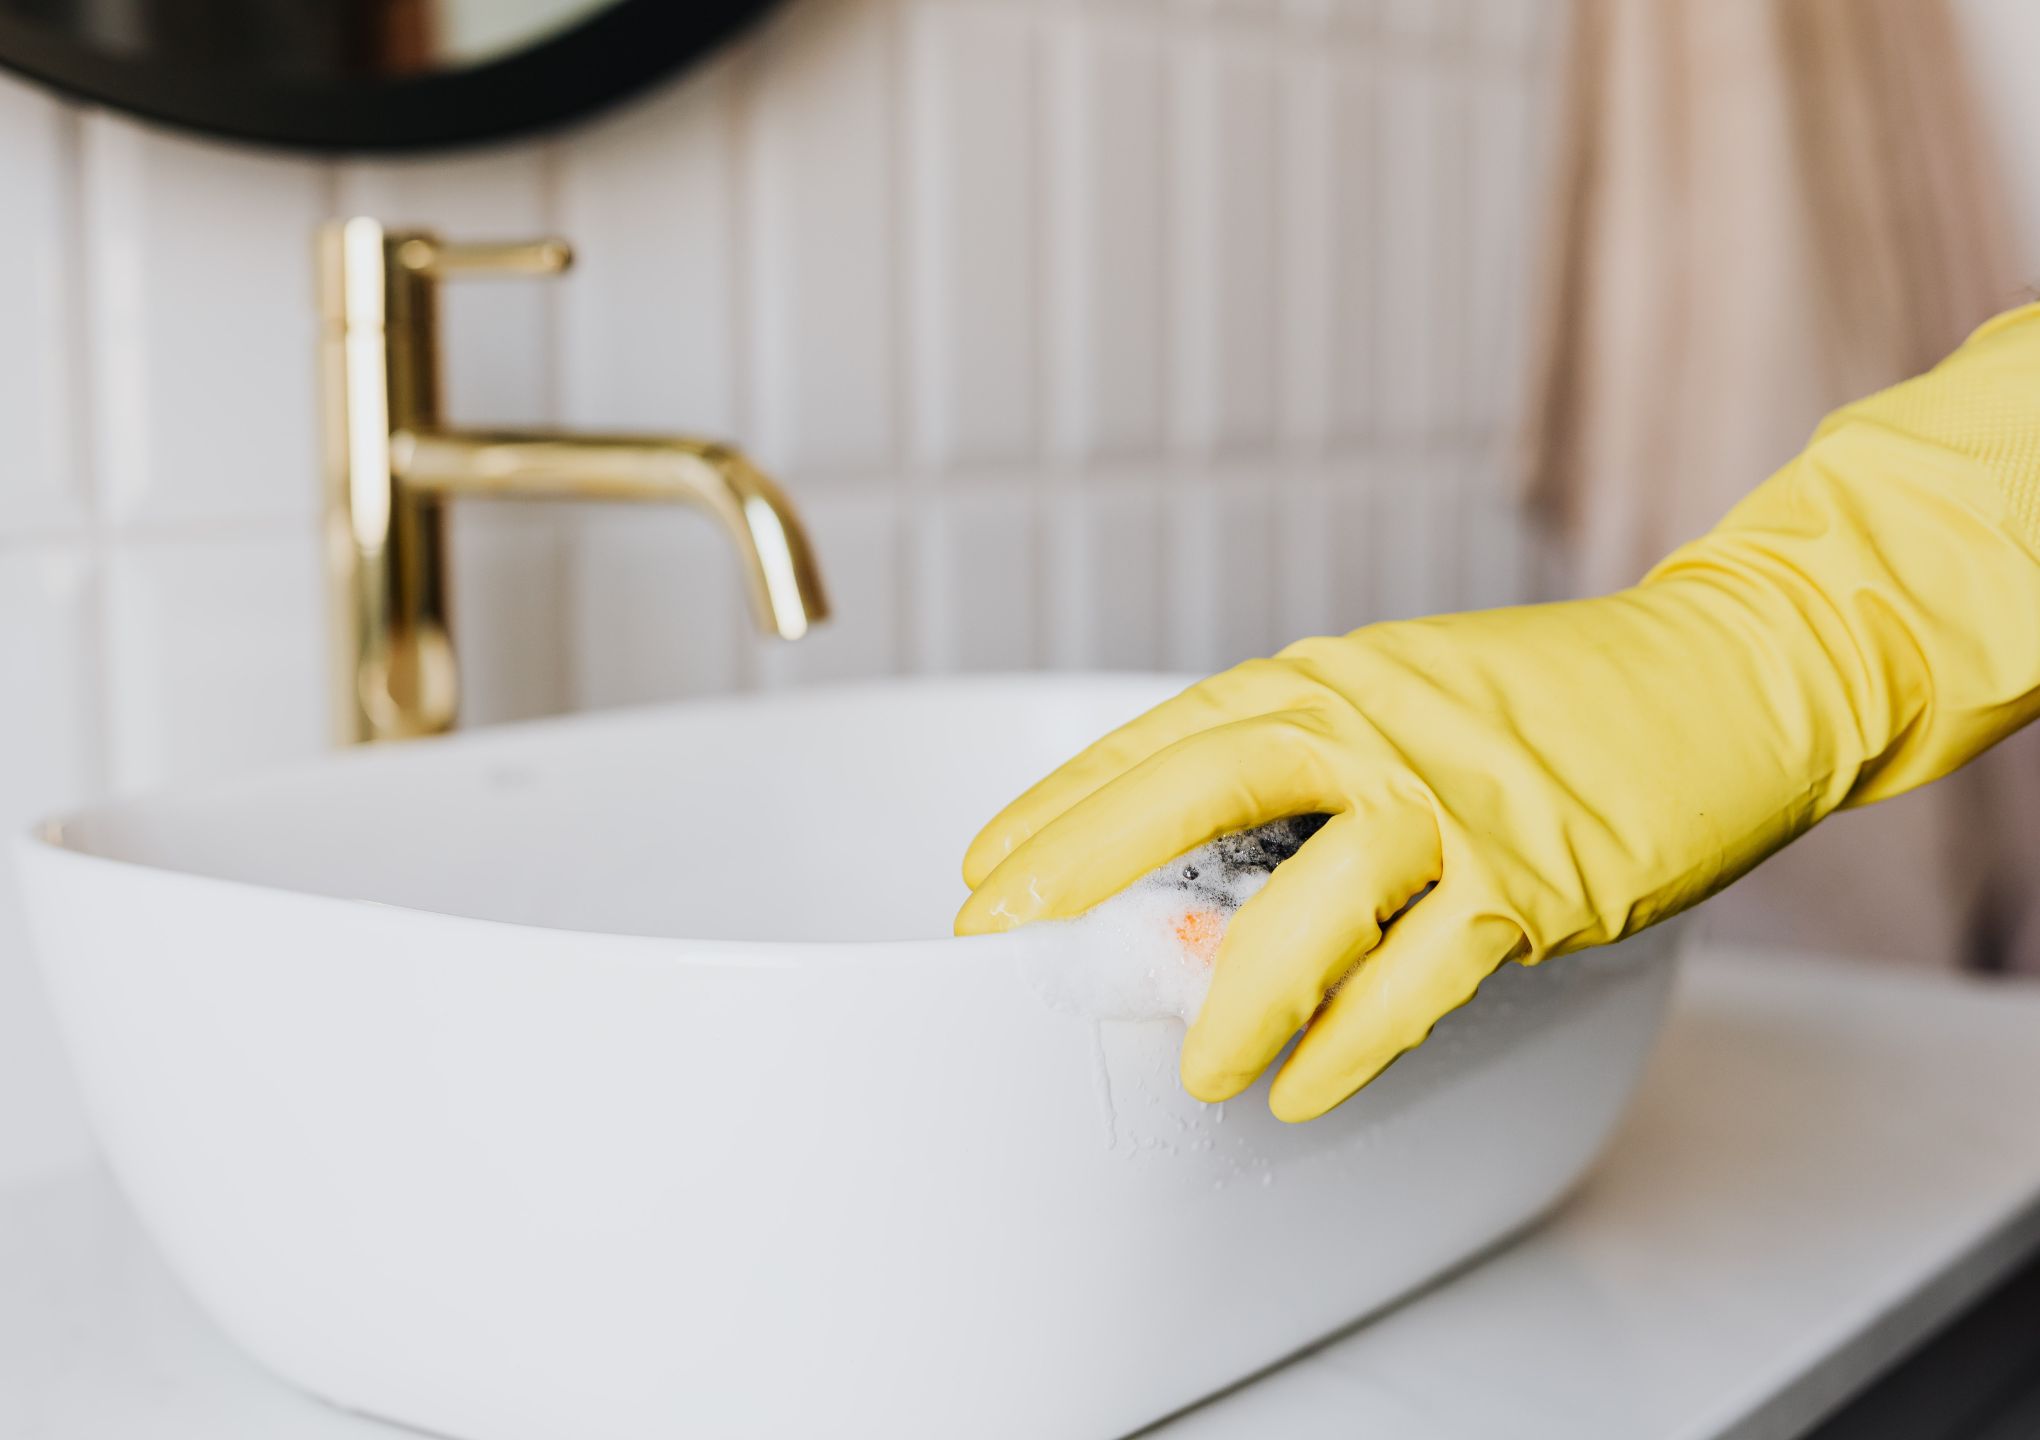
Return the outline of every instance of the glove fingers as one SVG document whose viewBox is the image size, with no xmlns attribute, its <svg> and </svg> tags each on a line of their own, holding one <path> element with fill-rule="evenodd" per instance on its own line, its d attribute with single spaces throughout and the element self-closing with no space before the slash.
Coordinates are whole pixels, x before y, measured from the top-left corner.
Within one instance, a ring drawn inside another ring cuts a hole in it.
<svg viewBox="0 0 2040 1440">
<path fill-rule="evenodd" d="M 1217 956 L 1211 990 L 1184 1043 L 1180 1070 L 1186 1090 L 1207 1103 L 1227 1099 L 1247 1088 L 1318 1009 L 1327 991 L 1382 938 L 1380 926 L 1439 874 L 1439 843 L 1434 820 L 1421 806 L 1392 804 L 1358 809 L 1335 817 L 1272 874 L 1265 888 L 1232 917 Z"/>
<path fill-rule="evenodd" d="M 993 932 L 1036 920 L 1077 916 L 1162 864 L 1219 835 L 1290 815 L 1344 809 L 1345 801 L 1328 784 L 1324 733 L 1304 716 L 1263 715 L 1202 731 L 1161 750 L 1078 802 L 1016 848 L 991 872 L 958 913 L 955 929 L 961 935 Z"/>
<path fill-rule="evenodd" d="M 1378 948 L 1361 962 L 1312 1023 L 1271 1087 L 1270 1107 L 1280 1120 L 1303 1121 L 1325 1114 L 1379 1074 L 1392 1060 L 1421 1042 L 1441 1018 L 1469 1000 L 1483 980 L 1514 953 L 1523 940 L 1520 928 L 1504 917 L 1471 914 L 1451 896 L 1449 879 L 1392 925 Z"/>
<path fill-rule="evenodd" d="M 1284 709 L 1294 684 L 1270 689 L 1262 683 L 1272 675 L 1264 663 L 1251 662 L 1194 685 L 1098 740 L 1017 797 L 987 823 L 968 847 L 963 864 L 964 882 L 975 890 L 1012 851 L 1070 808 L 1169 746 L 1216 726 Z"/>
</svg>

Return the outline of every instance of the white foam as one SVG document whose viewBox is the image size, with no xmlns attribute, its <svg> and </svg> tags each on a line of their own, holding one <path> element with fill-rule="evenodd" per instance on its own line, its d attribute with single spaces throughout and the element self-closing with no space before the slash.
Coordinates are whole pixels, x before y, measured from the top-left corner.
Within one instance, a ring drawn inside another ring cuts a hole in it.
<svg viewBox="0 0 2040 1440">
<path fill-rule="evenodd" d="M 1156 870 L 1078 918 L 1034 924 L 1017 933 L 1029 939 L 1028 973 L 1045 999 L 1058 1008 L 1097 1019 L 1134 1020 L 1173 1018 L 1189 1023 L 1196 1018 L 1211 984 L 1212 962 L 1231 915 L 1266 884 L 1270 871 L 1228 865 L 1215 841 Z M 1186 872 L 1198 881 L 1194 889 L 1185 884 Z"/>
</svg>

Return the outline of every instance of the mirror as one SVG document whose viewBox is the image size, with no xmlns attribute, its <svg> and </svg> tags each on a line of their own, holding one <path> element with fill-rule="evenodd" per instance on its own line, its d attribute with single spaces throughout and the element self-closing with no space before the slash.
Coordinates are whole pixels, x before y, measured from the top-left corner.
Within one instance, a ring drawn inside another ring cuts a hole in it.
<svg viewBox="0 0 2040 1440">
<path fill-rule="evenodd" d="M 298 148 L 370 150 L 433 148 L 498 138 L 560 123 L 623 97 L 724 43 L 773 4 L 773 0 L 0 0 L 0 65 L 79 97 L 160 121 L 243 140 Z"/>
</svg>

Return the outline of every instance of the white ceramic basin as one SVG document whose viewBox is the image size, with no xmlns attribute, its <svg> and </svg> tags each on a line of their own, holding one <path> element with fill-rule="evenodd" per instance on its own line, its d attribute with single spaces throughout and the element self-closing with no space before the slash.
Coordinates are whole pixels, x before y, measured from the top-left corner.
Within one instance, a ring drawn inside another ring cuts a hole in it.
<svg viewBox="0 0 2040 1440">
<path fill-rule="evenodd" d="M 1000 801 L 1080 744 L 1174 688 L 1165 678 L 1034 678 L 850 689 L 637 711 L 336 756 L 290 773 L 81 814 L 19 846 L 39 951 L 110 1161 L 174 1267 L 224 1327 L 277 1372 L 341 1404 L 468 1440 L 643 1440 L 683 1436 L 1100 1437 L 1123 1433 L 1248 1374 L 1389 1301 L 1531 1221 L 1572 1185 L 1611 1129 L 1656 1031 L 1672 971 L 1656 938 L 1498 976 L 1421 1049 L 1328 1119 L 1286 1128 L 1266 1114 L 1265 1088 L 1217 1109 L 1187 1100 L 1175 1081 L 1176 1021 L 1098 1021 L 1044 1003 L 1016 938 L 948 939 L 963 842 Z"/>
</svg>

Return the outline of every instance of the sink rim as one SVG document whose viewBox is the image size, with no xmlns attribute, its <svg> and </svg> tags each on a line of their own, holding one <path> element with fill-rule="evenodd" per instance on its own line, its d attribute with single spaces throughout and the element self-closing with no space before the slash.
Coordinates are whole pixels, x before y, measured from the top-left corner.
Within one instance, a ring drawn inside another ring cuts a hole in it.
<svg viewBox="0 0 2040 1440">
<path fill-rule="evenodd" d="M 190 779 L 65 809 L 32 822 L 7 837 L 17 873 L 25 877 L 31 863 L 101 865 L 235 894 L 246 892 L 304 903 L 383 911 L 454 924 L 603 942 L 682 947 L 691 959 L 712 960 L 722 951 L 732 963 L 759 960 L 758 950 L 816 952 L 897 951 L 966 945 L 980 961 L 1019 950 L 1011 934 L 969 936 L 933 935 L 853 940 L 648 935 L 621 929 L 552 925 L 471 915 L 412 903 L 332 894 L 171 866 L 154 860 L 87 848 L 71 831 L 79 827 L 117 823 L 123 814 L 220 797 L 242 797 L 270 786 L 318 776 L 336 768 L 377 769 L 416 764 L 454 749 L 469 755 L 575 732 L 627 727 L 670 715 L 696 716 L 756 708 L 825 706 L 832 701 L 938 692 L 967 695 L 1007 690 L 1034 693 L 1126 690 L 1153 693 L 1160 699 L 1202 678 L 1194 672 L 1101 670 L 1093 671 L 998 671 L 951 675 L 904 675 L 666 700 L 540 717 L 394 742 L 330 749 L 317 755 L 267 764 L 222 776 Z M 953 963 L 957 954 L 948 950 L 941 963 Z"/>
<path fill-rule="evenodd" d="M 1394 1301 L 1523 1223 L 1575 1185 L 1628 1102 L 1674 977 L 1669 926 L 1601 962 L 1572 956 L 1483 993 L 1349 1105 L 1311 1126 L 1282 1125 L 1261 1100 L 1207 1111 L 1177 1084 L 1178 1020 L 1107 1021 L 1052 1003 L 1026 972 L 1031 935 L 854 940 L 696 939 L 527 923 L 289 887 L 357 876 L 337 869 L 408 777 L 399 770 L 279 865 L 264 867 L 266 827 L 336 793 L 325 777 L 257 812 L 200 806 L 91 836 L 130 859 L 22 836 L 33 947 L 108 1156 L 172 1266 L 230 1336 L 277 1374 L 336 1402 L 441 1434 L 527 1438 L 561 1416 L 577 1434 L 812 1431 L 870 1414 L 890 1436 L 943 1437 L 993 1389 L 1018 1385 L 999 1434 L 1127 1433 Z M 574 730 L 559 775 L 588 781 L 581 806 L 544 785 L 509 817 L 590 837 L 636 805 L 657 714 L 626 750 L 600 751 L 602 730 Z M 1107 707 L 1052 704 L 926 756 L 945 787 L 984 750 L 1029 743 L 968 791 L 950 788 L 912 863 L 919 872 L 983 796 Z M 959 694 L 1161 696 L 1157 676 L 934 681 Z M 888 697 L 777 793 L 854 764 L 915 689 L 889 684 Z M 438 829 L 412 827 L 397 862 L 467 855 L 482 890 L 518 880 Z M 488 769 L 431 773 L 419 815 L 490 793 Z M 742 800 L 749 780 L 708 750 L 646 773 L 707 779 Z M 1329 1217 L 1363 1237 L 1332 1261 L 1311 1241 Z M 438 764 L 415 746 L 309 763 Z M 519 831 L 484 814 L 459 833 L 515 849 Z M 804 728 L 799 718 L 757 734 L 744 753 L 769 755 Z M 899 736 L 887 763 L 916 764 L 930 726 Z M 890 770 L 845 782 L 854 806 L 884 792 Z M 784 1353 L 808 1355 L 811 1384 L 784 1387 Z M 472 747 L 530 737 L 523 726 L 454 740 Z M 220 867 L 243 878 L 165 869 L 162 855 Z"/>
</svg>

